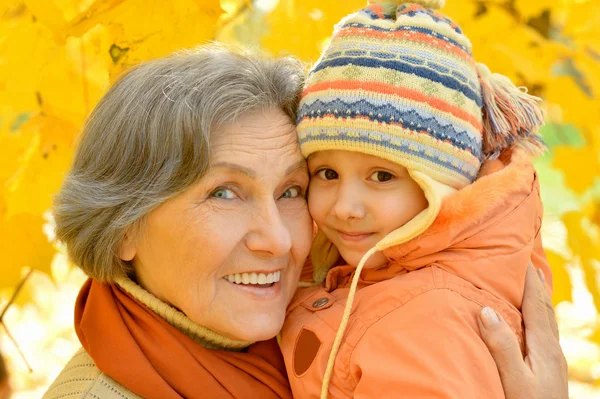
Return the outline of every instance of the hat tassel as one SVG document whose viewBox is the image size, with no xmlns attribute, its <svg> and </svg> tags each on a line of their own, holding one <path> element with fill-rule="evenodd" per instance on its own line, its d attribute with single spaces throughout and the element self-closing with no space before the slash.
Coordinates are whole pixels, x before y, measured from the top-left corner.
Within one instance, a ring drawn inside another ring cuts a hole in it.
<svg viewBox="0 0 600 399">
<path fill-rule="evenodd" d="M 497 157 L 502 150 L 516 146 L 523 147 L 534 156 L 540 155 L 546 150 L 546 146 L 539 134 L 539 128 L 544 124 L 544 112 L 539 104 L 540 98 L 528 94 L 526 88 L 517 87 L 505 76 L 498 74 L 492 74 L 484 64 L 478 64 L 478 72 L 482 88 L 483 102 L 483 152 L 490 157 Z"/>
</svg>

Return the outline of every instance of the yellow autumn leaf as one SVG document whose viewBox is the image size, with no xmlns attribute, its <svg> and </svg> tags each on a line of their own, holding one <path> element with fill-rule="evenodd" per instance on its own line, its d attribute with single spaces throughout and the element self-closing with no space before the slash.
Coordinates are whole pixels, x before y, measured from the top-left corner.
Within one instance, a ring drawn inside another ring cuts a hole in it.
<svg viewBox="0 0 600 399">
<path fill-rule="evenodd" d="M 473 44 L 473 53 L 477 61 L 486 63 L 492 71 L 506 75 L 518 84 L 526 84 L 530 86 L 544 82 L 552 75 L 552 69 L 563 51 L 567 51 L 565 46 L 547 40 L 531 27 L 524 25 L 504 7 L 497 5 L 491 5 L 484 14 L 476 18 L 466 26 L 465 31 Z"/>
<path fill-rule="evenodd" d="M 592 205 L 592 209 L 589 216 L 591 221 L 599 228 L 600 228 L 600 200 L 596 200 Z"/>
<path fill-rule="evenodd" d="M 57 41 L 62 42 L 63 38 L 63 32 L 66 22 L 62 10 L 51 0 L 23 0 L 28 9 L 37 21 L 52 31 Z"/>
<path fill-rule="evenodd" d="M 591 148 L 587 147 L 578 148 L 565 146 L 561 146 L 555 149 L 553 160 L 553 166 L 563 172 L 566 185 L 574 191 L 579 194 L 583 193 L 590 188 L 600 174 L 600 165 L 598 157 L 600 155 Z"/>
<path fill-rule="evenodd" d="M 72 124 L 54 117 L 44 116 L 35 116 L 22 127 L 23 134 L 32 138 L 29 146 L 21 158 L 21 163 L 4 190 L 4 196 L 7 209 L 7 216 L 24 213 L 30 213 L 41 217 L 51 207 L 53 196 L 59 189 L 70 165 L 74 149 L 73 142 L 77 130 Z"/>
<path fill-rule="evenodd" d="M 546 256 L 551 267 L 553 282 L 553 288 L 552 303 L 556 305 L 561 302 L 565 301 L 572 302 L 572 286 L 570 277 L 567 270 L 567 260 L 561 255 L 551 250 L 546 250 Z"/>
<path fill-rule="evenodd" d="M 0 114 L 10 116 L 14 119 L 25 113 L 43 112 L 48 114 L 59 115 L 77 125 L 81 124 L 85 116 L 107 86 L 108 78 L 105 65 L 99 65 L 98 61 L 90 56 L 96 38 L 90 37 L 83 39 L 71 38 L 61 45 L 56 42 L 50 30 L 42 24 L 34 22 L 35 17 L 24 10 L 22 15 L 11 21 L 12 27 L 0 44 L 0 51 L 3 55 L 0 59 L 0 75 L 12 76 L 0 84 Z"/>
<path fill-rule="evenodd" d="M 600 248 L 599 233 L 598 229 L 585 223 L 588 219 L 586 214 L 581 211 L 572 211 L 564 214 L 562 219 L 568 231 L 567 242 L 572 251 L 579 259 L 584 275 L 586 285 L 592 296 L 597 311 L 600 311 L 600 288 L 598 282 L 594 263 L 600 259 Z M 593 233 L 591 229 L 597 229 Z"/>
<path fill-rule="evenodd" d="M 264 3 L 258 12 L 258 6 L 254 6 L 250 0 L 221 0 L 221 6 L 225 12 L 218 21 L 218 28 L 215 38 L 218 42 L 234 44 L 243 47 L 258 49 L 260 48 L 260 38 L 268 33 L 262 14 L 275 4 Z M 260 12 L 261 18 L 255 15 Z"/>
<path fill-rule="evenodd" d="M 588 47 L 597 53 L 600 53 L 600 42 L 598 39 L 600 36 L 600 9 L 597 0 L 568 0 L 567 16 L 563 23 L 563 34 L 573 40 L 575 44 L 583 48 Z"/>
<path fill-rule="evenodd" d="M 29 148 L 33 143 L 34 137 L 30 132 L 26 133 L 21 132 L 16 126 L 22 126 L 19 119 L 8 118 L 8 122 L 4 129 L 0 130 L 0 148 L 3 154 L 0 158 L 0 185 L 3 187 L 10 185 L 11 180 L 14 180 L 16 172 L 22 164 L 22 158 Z M 30 118 L 29 115 L 24 115 L 21 119 L 24 123 Z"/>
<path fill-rule="evenodd" d="M 574 66 L 581 75 L 581 81 L 582 89 L 588 93 L 586 93 L 590 101 L 595 101 L 595 105 L 600 109 L 600 103 L 597 98 L 600 94 L 600 57 L 593 57 L 588 48 L 583 50 L 575 53 L 574 52 L 573 59 Z"/>
<path fill-rule="evenodd" d="M 471 30 L 471 25 L 473 22 L 475 17 L 481 8 L 481 3 L 475 0 L 465 0 L 463 1 L 450 1 L 446 3 L 443 9 L 443 12 L 461 27 L 467 36 Z"/>
<path fill-rule="evenodd" d="M 545 11 L 550 11 L 556 7 L 557 1 L 555 0 L 515 0 L 515 7 L 523 18 L 527 20 L 528 19 L 533 17 L 538 16 Z"/>
<path fill-rule="evenodd" d="M 106 26 L 113 37 L 110 52 L 114 64 L 118 64 L 122 67 L 114 69 L 112 73 L 117 73 L 125 67 L 136 64 L 141 61 L 167 55 L 177 50 L 198 46 L 214 39 L 216 30 L 216 24 L 223 11 L 218 0 L 197 1 L 189 0 L 175 0 L 167 2 L 160 0 L 96 0 L 89 8 L 74 19 L 67 28 L 67 34 L 78 37 L 100 24 Z"/>
<path fill-rule="evenodd" d="M 5 17 L 9 16 L 24 7 L 24 6 L 21 0 L 5 0 L 1 2 L 0 3 L 0 16 Z"/>
<path fill-rule="evenodd" d="M 598 128 L 597 119 L 592 115 L 600 115 L 600 103 L 597 98 L 586 94 L 578 84 L 574 77 L 567 76 L 553 77 L 545 83 L 544 98 L 549 104 L 557 105 L 560 109 L 560 119 L 553 121 L 557 123 L 572 123 L 582 130 L 584 134 L 594 131 Z"/>
<path fill-rule="evenodd" d="M 60 50 L 53 40 L 52 33 L 47 28 L 33 21 L 33 16 L 23 7 L 16 12 L 0 21 L 0 32 L 2 39 L 0 43 L 0 94 L 0 114 L 3 118 L 9 114 L 13 118 L 25 112 L 34 112 L 39 110 L 39 104 L 36 93 L 41 82 L 41 76 L 45 63 L 56 52 Z"/>
<path fill-rule="evenodd" d="M 280 0 L 277 6 L 268 16 L 266 20 L 268 32 L 261 40 L 262 47 L 276 55 L 294 55 L 306 61 L 316 61 L 324 47 L 326 41 L 333 32 L 333 27 L 341 18 L 366 6 L 366 1 L 362 0 L 334 1 L 308 0 L 297 1 L 293 0 Z M 295 33 L 289 36 L 290 30 Z"/>
<path fill-rule="evenodd" d="M 89 112 L 101 95 L 103 87 L 108 80 L 108 76 L 98 76 L 95 80 L 87 78 L 89 73 L 81 71 L 88 70 L 94 61 L 85 58 L 85 44 L 80 39 L 69 38 L 63 46 L 55 52 L 54 56 L 46 62 L 45 66 L 39 74 L 42 78 L 37 87 L 36 96 L 40 109 L 44 114 L 58 116 L 77 126 L 81 125 Z"/>
<path fill-rule="evenodd" d="M 43 232 L 43 227 L 47 222 L 40 216 L 22 213 L 8 218 L 3 218 L 0 224 L 0 252 L 2 255 L 2 262 L 0 268 L 0 290 L 9 289 L 17 285 L 21 278 L 23 267 L 33 268 L 46 273 L 50 272 L 51 261 L 55 251 Z"/>
<path fill-rule="evenodd" d="M 594 234 L 588 229 L 592 228 L 584 222 L 589 219 L 584 211 L 570 211 L 572 212 L 567 212 L 561 217 L 569 233 L 568 240 L 567 240 L 570 247 L 573 252 L 585 260 L 591 260 L 600 258 L 600 240 L 598 234 Z"/>
</svg>

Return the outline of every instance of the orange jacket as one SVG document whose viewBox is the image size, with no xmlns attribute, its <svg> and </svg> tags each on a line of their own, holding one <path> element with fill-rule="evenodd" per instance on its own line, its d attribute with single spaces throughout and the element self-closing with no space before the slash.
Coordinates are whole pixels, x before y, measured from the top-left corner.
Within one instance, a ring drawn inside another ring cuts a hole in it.
<svg viewBox="0 0 600 399">
<path fill-rule="evenodd" d="M 503 390 L 495 363 L 480 337 L 477 316 L 482 307 L 491 306 L 504 317 L 523 345 L 521 306 L 526 270 L 530 258 L 536 268 L 542 268 L 551 285 L 550 271 L 542 246 L 540 232 L 542 213 L 538 182 L 534 168 L 522 152 L 513 152 L 512 159 L 486 162 L 476 182 L 445 199 L 440 212 L 433 225 L 419 237 L 384 251 L 391 260 L 386 267 L 376 270 L 363 270 L 355 297 L 349 323 L 336 358 L 328 393 L 331 398 L 504 398 Z M 316 398 L 320 396 L 324 373 L 347 298 L 354 267 L 338 266 L 329 271 L 325 285 L 300 290 L 290 304 L 281 337 L 281 345 L 294 398 Z"/>
</svg>

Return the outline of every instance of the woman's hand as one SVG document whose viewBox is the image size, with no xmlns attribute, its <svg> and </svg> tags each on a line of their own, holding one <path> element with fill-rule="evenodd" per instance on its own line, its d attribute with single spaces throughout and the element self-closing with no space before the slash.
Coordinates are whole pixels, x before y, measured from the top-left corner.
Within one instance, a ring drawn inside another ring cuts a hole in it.
<svg viewBox="0 0 600 399">
<path fill-rule="evenodd" d="M 544 278 L 542 273 L 537 274 L 530 263 L 527 273 L 522 310 L 524 321 L 527 346 L 525 359 L 523 359 L 517 338 L 505 321 L 489 308 L 484 308 L 480 314 L 479 323 L 482 336 L 498 367 L 505 393 L 506 399 L 568 399 L 568 387 L 567 364 L 559 344 L 558 330 L 553 307 L 543 284 Z"/>
</svg>

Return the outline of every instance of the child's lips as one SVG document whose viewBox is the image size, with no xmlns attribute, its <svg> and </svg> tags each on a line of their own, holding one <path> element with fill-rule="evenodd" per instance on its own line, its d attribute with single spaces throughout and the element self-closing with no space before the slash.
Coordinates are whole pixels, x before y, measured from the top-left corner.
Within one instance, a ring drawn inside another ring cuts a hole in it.
<svg viewBox="0 0 600 399">
<path fill-rule="evenodd" d="M 344 241 L 353 242 L 360 242 L 367 239 L 371 237 L 375 233 L 369 232 L 347 232 L 339 230 L 336 230 L 340 236 Z"/>
</svg>

